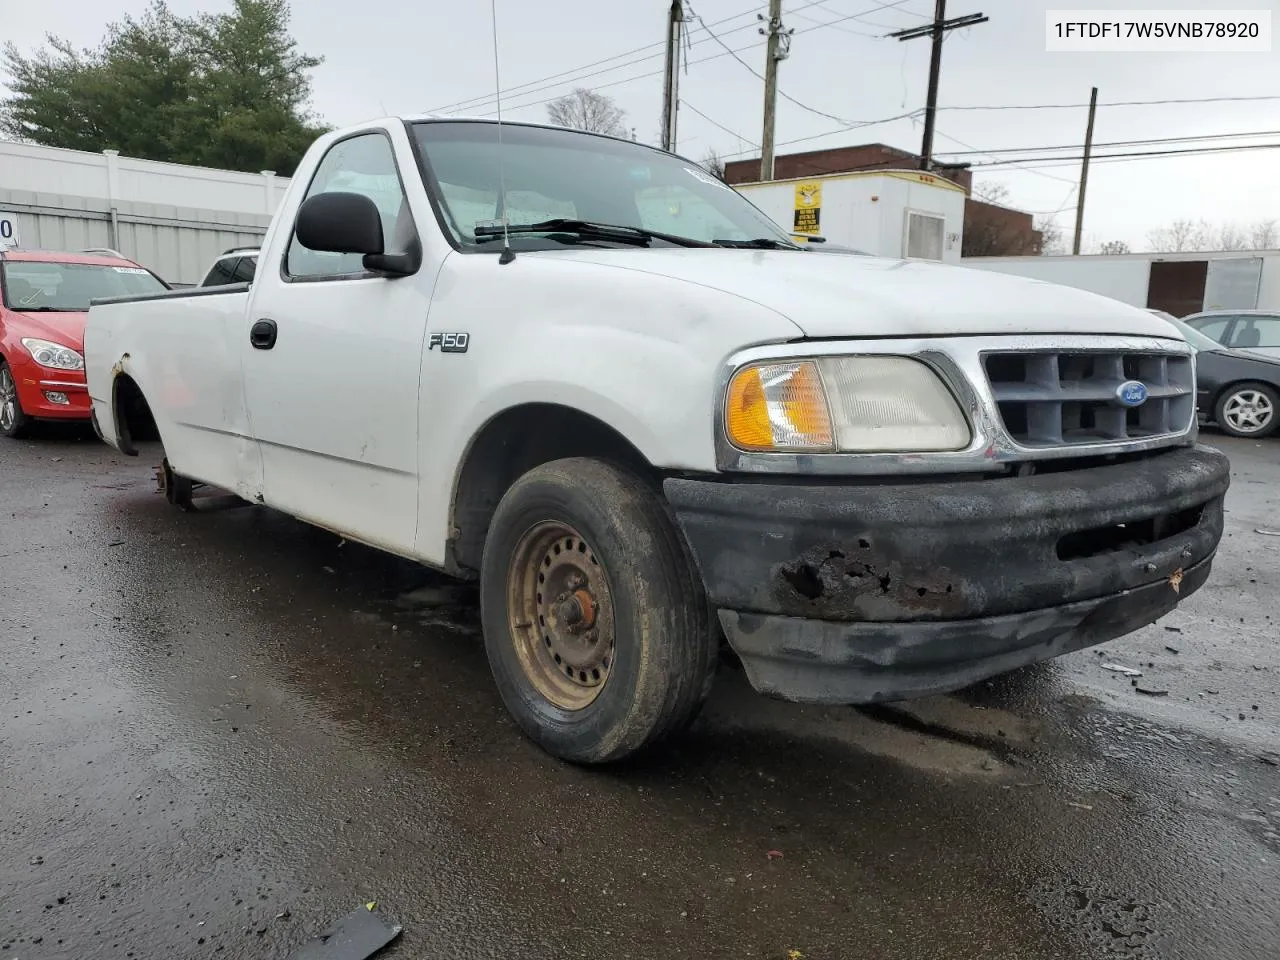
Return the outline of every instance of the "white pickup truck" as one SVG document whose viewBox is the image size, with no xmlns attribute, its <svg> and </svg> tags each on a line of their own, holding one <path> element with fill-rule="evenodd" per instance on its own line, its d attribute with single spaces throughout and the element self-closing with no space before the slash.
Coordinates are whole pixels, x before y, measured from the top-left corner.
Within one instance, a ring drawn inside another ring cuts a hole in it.
<svg viewBox="0 0 1280 960">
<path fill-rule="evenodd" d="M 707 695 L 725 637 L 757 690 L 789 700 L 844 704 L 906 699 L 952 689 L 1124 634 L 1160 618 L 1205 582 L 1222 532 L 1227 458 L 1197 443 L 1194 354 L 1171 326 L 1139 308 L 1047 283 L 922 262 L 839 256 L 800 247 L 743 197 L 687 160 L 631 142 L 541 125 L 408 116 L 325 134 L 307 153 L 265 238 L 253 282 L 94 302 L 84 342 L 96 430 L 127 455 L 142 438 L 162 441 L 169 499 L 184 502 L 196 480 L 453 575 L 479 579 L 485 648 L 501 697 L 524 731 L 554 755 L 584 764 L 624 758 L 688 725 Z"/>
</svg>

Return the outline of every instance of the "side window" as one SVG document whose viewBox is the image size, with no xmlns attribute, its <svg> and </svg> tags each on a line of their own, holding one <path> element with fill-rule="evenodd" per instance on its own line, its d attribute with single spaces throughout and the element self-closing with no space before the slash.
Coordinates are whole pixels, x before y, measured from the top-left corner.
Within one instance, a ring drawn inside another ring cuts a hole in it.
<svg viewBox="0 0 1280 960">
<path fill-rule="evenodd" d="M 234 268 L 237 262 L 236 258 L 222 258 L 215 263 L 200 286 L 210 286 L 223 285 L 237 282 L 234 277 Z"/>
<path fill-rule="evenodd" d="M 256 264 L 257 260 L 256 256 L 245 256 L 238 261 L 233 272 L 234 282 L 238 283 L 249 282 L 253 281 L 256 270 Z"/>
<path fill-rule="evenodd" d="M 1256 316 L 1240 317 L 1233 332 L 1231 346 L 1242 349 L 1261 348 L 1280 348 L 1280 317 Z"/>
<path fill-rule="evenodd" d="M 1228 317 L 1215 317 L 1189 322 L 1189 326 L 1218 343 L 1222 343 L 1229 323 L 1232 318 Z"/>
<path fill-rule="evenodd" d="M 347 192 L 361 194 L 373 200 L 381 213 L 386 249 L 388 253 L 403 252 L 400 248 L 413 236 L 412 222 L 395 163 L 390 139 L 382 133 L 368 133 L 349 138 L 333 145 L 320 162 L 304 199 L 328 192 Z M 308 250 L 298 242 L 295 234 L 290 241 L 286 261 L 287 275 L 297 278 L 316 278 L 356 276 L 363 274 L 362 257 L 358 254 L 340 254 Z"/>
</svg>

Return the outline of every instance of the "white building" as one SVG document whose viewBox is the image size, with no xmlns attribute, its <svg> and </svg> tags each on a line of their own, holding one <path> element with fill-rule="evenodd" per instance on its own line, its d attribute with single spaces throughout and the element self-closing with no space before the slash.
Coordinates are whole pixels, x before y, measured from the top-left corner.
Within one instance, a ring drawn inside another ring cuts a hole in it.
<svg viewBox="0 0 1280 960">
<path fill-rule="evenodd" d="M 1161 309 L 1180 317 L 1206 309 L 1280 309 L 1280 251 L 1153 253 L 1144 254 L 1017 257 L 973 257 L 962 260 L 963 266 L 1023 276 L 1084 289 L 1137 306 Z"/>
<path fill-rule="evenodd" d="M 872 170 L 777 181 L 737 184 L 733 187 L 797 239 L 819 234 L 832 244 L 851 247 L 878 257 L 931 259 L 950 263 L 960 263 L 966 193 L 962 187 L 944 178 L 912 170 Z"/>
<path fill-rule="evenodd" d="M 99 154 L 0 141 L 0 246 L 74 251 L 92 247 L 112 248 L 143 264 L 171 283 L 197 283 L 215 256 L 230 247 L 258 245 L 289 181 L 270 172 L 250 174 L 127 158 L 109 150 Z"/>
</svg>

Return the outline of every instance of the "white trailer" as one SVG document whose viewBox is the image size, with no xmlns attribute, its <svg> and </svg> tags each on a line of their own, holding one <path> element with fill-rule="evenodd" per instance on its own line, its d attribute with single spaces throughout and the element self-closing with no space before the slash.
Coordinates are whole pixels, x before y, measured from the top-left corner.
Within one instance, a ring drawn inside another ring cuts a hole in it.
<svg viewBox="0 0 1280 960">
<path fill-rule="evenodd" d="M 912 170 L 879 170 L 734 185 L 736 189 L 796 239 L 803 241 L 819 235 L 831 244 L 854 248 L 878 256 L 960 263 L 966 193 L 962 187 L 944 178 Z"/>
<path fill-rule="evenodd" d="M 1065 256 L 973 257 L 963 259 L 964 266 L 1043 280 L 1094 292 L 1136 306 L 1164 310 L 1178 317 L 1209 309 L 1280 309 L 1280 251 L 1237 251 Z"/>
</svg>

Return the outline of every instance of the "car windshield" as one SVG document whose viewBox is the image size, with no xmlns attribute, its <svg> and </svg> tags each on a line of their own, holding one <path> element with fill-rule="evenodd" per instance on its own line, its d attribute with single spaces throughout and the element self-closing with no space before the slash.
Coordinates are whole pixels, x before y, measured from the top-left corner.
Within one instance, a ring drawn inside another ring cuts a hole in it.
<svg viewBox="0 0 1280 960">
<path fill-rule="evenodd" d="M 1182 321 L 1170 316 L 1167 322 L 1171 323 L 1197 351 L 1202 350 L 1209 350 L 1214 351 L 1223 349 L 1222 345 L 1191 327 Z"/>
<path fill-rule="evenodd" d="M 575 131 L 503 124 L 500 150 L 497 124 L 471 121 L 432 121 L 415 123 L 414 134 L 426 162 L 426 178 L 441 207 L 449 231 L 461 246 L 488 250 L 502 246 L 482 231 L 478 242 L 476 228 L 500 224 L 504 212 L 510 225 L 540 224 L 553 220 L 575 220 L 655 232 L 702 243 L 768 240 L 788 248 L 795 246 L 788 235 L 741 195 L 691 161 L 638 144 Z M 563 249 L 565 243 L 616 246 L 620 241 L 589 232 L 573 236 L 573 228 L 511 235 L 512 249 Z M 654 237 L 652 247 L 679 245 Z"/>
<path fill-rule="evenodd" d="M 7 260 L 0 264 L 0 277 L 3 283 L 4 304 L 9 309 L 28 312 L 77 312 L 88 311 L 92 299 L 155 293 L 165 290 L 165 285 L 146 269 L 132 265 L 99 265 L 42 261 Z"/>
</svg>

